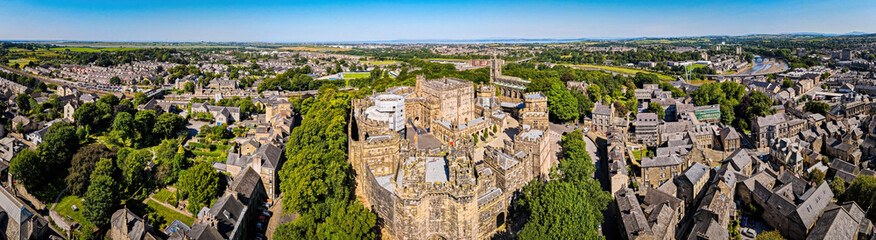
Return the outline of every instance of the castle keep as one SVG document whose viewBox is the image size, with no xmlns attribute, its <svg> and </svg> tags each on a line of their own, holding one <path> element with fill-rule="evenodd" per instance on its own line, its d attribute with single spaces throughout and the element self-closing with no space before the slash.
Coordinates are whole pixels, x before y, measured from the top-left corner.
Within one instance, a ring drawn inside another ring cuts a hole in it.
<svg viewBox="0 0 876 240">
<path fill-rule="evenodd" d="M 554 163 L 549 153 L 546 97 L 540 93 L 519 94 L 523 102 L 519 121 L 502 111 L 495 93 L 496 85 L 477 86 L 469 81 L 452 78 L 426 80 L 423 76 L 418 76 L 415 87 L 398 87 L 360 99 L 353 100 L 349 136 L 349 157 L 356 173 L 357 193 L 368 207 L 373 209 L 381 219 L 380 226 L 384 232 L 397 239 L 487 239 L 505 223 L 514 193 L 532 180 L 545 177 Z M 508 132 L 514 133 L 507 138 L 481 138 L 484 132 L 503 137 Z M 517 128 L 506 132 L 508 127 Z"/>
</svg>

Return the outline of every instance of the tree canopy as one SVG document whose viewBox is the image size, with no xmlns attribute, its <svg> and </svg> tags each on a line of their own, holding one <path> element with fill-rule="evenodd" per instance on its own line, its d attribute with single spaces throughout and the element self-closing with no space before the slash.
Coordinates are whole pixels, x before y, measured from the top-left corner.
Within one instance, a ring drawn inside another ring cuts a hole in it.
<svg viewBox="0 0 876 240">
<path fill-rule="evenodd" d="M 347 161 L 347 146 L 346 119 L 349 109 L 350 98 L 355 96 L 343 92 L 339 92 L 334 88 L 322 88 L 316 99 L 306 101 L 300 109 L 304 116 L 301 125 L 293 130 L 286 148 L 286 156 L 287 160 L 279 174 L 282 180 L 280 186 L 283 193 L 284 212 L 299 212 L 299 218 L 292 222 L 277 229 L 273 236 L 278 239 L 333 239 L 339 237 L 353 239 L 373 239 L 375 235 L 376 216 L 364 208 L 360 202 L 354 200 L 352 168 Z"/>
<path fill-rule="evenodd" d="M 179 185 L 184 192 L 188 195 L 189 203 L 188 210 L 194 214 L 202 208 L 202 207 L 210 205 L 212 199 L 216 198 L 220 193 L 220 175 L 208 162 L 202 162 L 193 166 L 180 176 Z"/>
<path fill-rule="evenodd" d="M 115 208 L 120 202 L 119 195 L 119 185 L 113 176 L 117 176 L 118 169 L 115 165 L 114 160 L 105 157 L 98 162 L 95 169 L 90 177 L 90 184 L 83 200 L 83 214 L 87 220 L 98 227 L 108 223 L 109 219 Z"/>
<path fill-rule="evenodd" d="M 115 152 L 100 144 L 92 144 L 81 148 L 73 157 L 71 166 L 69 169 L 69 174 L 65 179 L 67 186 L 67 188 L 70 194 L 79 196 L 85 192 L 90 183 L 90 176 L 96 165 L 101 159 L 106 158 L 115 159 Z"/>
<path fill-rule="evenodd" d="M 602 211 L 606 209 L 611 199 L 610 193 L 601 190 L 599 183 L 592 176 L 595 168 L 588 153 L 585 148 L 586 144 L 583 139 L 583 133 L 578 130 L 563 135 L 563 158 L 557 168 L 552 175 L 559 178 L 556 180 L 545 182 L 534 180 L 523 189 L 523 197 L 520 202 L 525 211 L 528 218 L 519 236 L 522 239 L 596 239 L 601 238 L 597 230 L 603 220 Z"/>
<path fill-rule="evenodd" d="M 830 106 L 826 103 L 818 101 L 808 101 L 805 105 L 805 109 L 806 111 L 820 114 L 824 115 L 825 114 L 830 110 Z"/>
</svg>

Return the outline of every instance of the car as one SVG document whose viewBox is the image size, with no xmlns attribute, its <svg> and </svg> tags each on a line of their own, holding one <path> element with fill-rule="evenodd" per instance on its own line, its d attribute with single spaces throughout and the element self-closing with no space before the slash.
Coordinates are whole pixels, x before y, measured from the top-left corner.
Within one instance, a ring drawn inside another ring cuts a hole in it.
<svg viewBox="0 0 876 240">
<path fill-rule="evenodd" d="M 757 235 L 756 231 L 754 229 L 748 228 L 742 231 L 743 236 L 744 235 L 751 238 L 755 238 Z"/>
</svg>

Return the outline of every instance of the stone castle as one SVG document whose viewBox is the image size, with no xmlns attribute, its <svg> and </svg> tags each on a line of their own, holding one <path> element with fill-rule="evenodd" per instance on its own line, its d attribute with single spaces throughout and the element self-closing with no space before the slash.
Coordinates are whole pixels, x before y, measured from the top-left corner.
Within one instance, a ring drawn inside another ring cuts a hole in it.
<svg viewBox="0 0 876 240">
<path fill-rule="evenodd" d="M 523 101 L 518 106 L 518 119 L 513 118 L 500 107 L 495 84 L 475 87 L 471 81 L 452 78 L 426 80 L 423 76 L 418 76 L 415 87 L 398 87 L 360 99 L 353 99 L 349 133 L 349 157 L 356 173 L 357 193 L 366 205 L 378 214 L 380 226 L 386 236 L 395 239 L 488 239 L 505 223 L 514 193 L 533 179 L 544 179 L 555 161 L 550 156 L 547 113 L 547 99 L 542 93 L 519 93 Z M 475 140 L 487 131 L 498 136 L 509 135 L 490 144 Z"/>
</svg>

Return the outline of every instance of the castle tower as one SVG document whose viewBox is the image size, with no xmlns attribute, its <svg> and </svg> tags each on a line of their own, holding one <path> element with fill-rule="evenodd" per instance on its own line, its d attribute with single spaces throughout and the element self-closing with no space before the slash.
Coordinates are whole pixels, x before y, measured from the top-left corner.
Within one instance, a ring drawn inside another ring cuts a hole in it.
<svg viewBox="0 0 876 240">
<path fill-rule="evenodd" d="M 548 129 L 549 120 L 548 117 L 547 98 L 542 92 L 533 92 L 524 94 L 524 108 L 520 114 L 521 124 L 524 125 L 529 125 L 533 129 L 545 130 Z"/>
<path fill-rule="evenodd" d="M 497 77 L 502 75 L 502 68 L 504 65 L 504 60 L 500 59 L 499 59 L 494 56 L 491 60 L 490 81 L 491 86 Z"/>
</svg>

